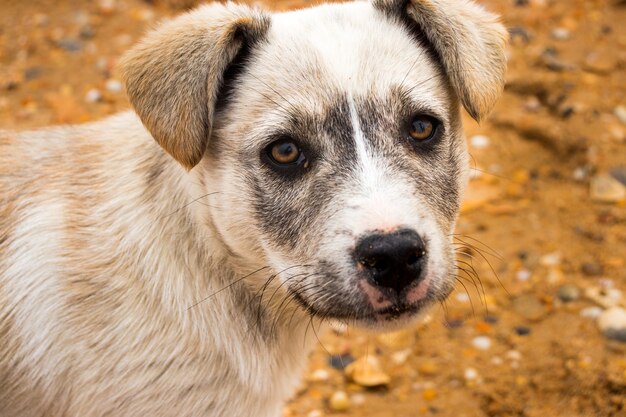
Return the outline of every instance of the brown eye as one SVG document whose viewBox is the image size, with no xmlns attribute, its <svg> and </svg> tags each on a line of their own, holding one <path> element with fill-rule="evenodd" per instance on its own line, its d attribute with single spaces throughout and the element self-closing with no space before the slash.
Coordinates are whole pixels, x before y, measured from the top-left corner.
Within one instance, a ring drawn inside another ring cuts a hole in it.
<svg viewBox="0 0 626 417">
<path fill-rule="evenodd" d="M 436 120 L 429 116 L 422 115 L 418 115 L 414 117 L 409 126 L 409 134 L 412 139 L 419 142 L 426 141 L 432 138 L 436 132 L 437 122 Z"/>
<path fill-rule="evenodd" d="M 267 148 L 267 154 L 273 162 L 279 165 L 287 165 L 298 164 L 305 161 L 303 154 L 296 143 L 288 139 L 284 139 L 273 143 Z"/>
</svg>

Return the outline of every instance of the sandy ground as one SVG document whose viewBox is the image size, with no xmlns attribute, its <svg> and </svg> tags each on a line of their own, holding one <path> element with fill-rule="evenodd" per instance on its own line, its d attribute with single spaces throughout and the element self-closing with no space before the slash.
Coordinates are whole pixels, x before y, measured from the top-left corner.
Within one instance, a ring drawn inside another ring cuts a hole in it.
<svg viewBox="0 0 626 417">
<path fill-rule="evenodd" d="M 457 290 L 422 326 L 392 335 L 368 335 L 351 329 L 323 334 L 302 389 L 285 410 L 285 416 L 310 417 L 332 415 L 379 417 L 439 416 L 466 417 L 626 416 L 626 342 L 624 333 L 608 337 L 599 330 L 595 317 L 614 305 L 625 307 L 626 207 L 617 178 L 626 179 L 626 8 L 623 1 L 485 0 L 486 6 L 501 13 L 512 35 L 507 89 L 490 119 L 479 126 L 467 118 L 466 127 L 471 147 L 474 176 L 459 224 L 459 247 L 466 246 L 459 265 L 474 267 L 477 275 L 461 273 Z M 132 0 L 103 1 L 0 0 L 0 127 L 20 129 L 62 123 L 82 123 L 128 108 L 115 66 L 120 54 L 157 20 L 176 12 L 167 2 Z M 371 389 L 349 379 L 342 368 L 353 359 L 376 358 L 385 384 Z M 265 5 L 278 10 L 301 7 L 308 1 L 267 1 Z M 614 192 L 591 193 L 592 184 L 606 180 L 612 185 Z"/>
</svg>

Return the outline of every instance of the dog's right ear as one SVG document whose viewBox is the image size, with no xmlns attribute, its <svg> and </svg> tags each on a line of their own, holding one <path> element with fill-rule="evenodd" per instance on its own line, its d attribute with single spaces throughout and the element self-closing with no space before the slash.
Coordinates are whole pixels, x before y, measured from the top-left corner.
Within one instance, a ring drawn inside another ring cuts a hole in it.
<svg viewBox="0 0 626 417">
<path fill-rule="evenodd" d="M 405 22 L 423 36 L 438 56 L 439 60 L 459 98 L 470 115 L 477 120 L 483 118 L 493 107 L 504 86 L 506 65 L 505 49 L 507 30 L 498 22 L 498 18 L 470 0 L 372 0 L 374 7 L 387 15 Z"/>
<path fill-rule="evenodd" d="M 192 169 L 202 158 L 211 134 L 215 106 L 224 73 L 244 44 L 250 46 L 264 37 L 270 25 L 269 16 L 248 7 L 228 3 L 227 5 L 215 4 L 202 7 L 169 21 L 148 35 L 136 46 L 124 56 L 121 65 L 127 92 L 131 103 L 146 127 L 159 144 L 186 169 Z"/>
</svg>

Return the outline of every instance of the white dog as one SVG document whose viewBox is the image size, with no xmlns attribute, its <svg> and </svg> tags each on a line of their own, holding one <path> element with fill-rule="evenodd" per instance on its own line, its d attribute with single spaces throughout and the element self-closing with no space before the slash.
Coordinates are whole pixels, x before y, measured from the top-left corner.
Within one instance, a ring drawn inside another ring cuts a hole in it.
<svg viewBox="0 0 626 417">
<path fill-rule="evenodd" d="M 467 152 L 462 132 L 459 101 L 476 120 L 487 114 L 503 87 L 505 31 L 494 16 L 466 0 L 378 0 L 321 6 L 276 15 L 233 4 L 204 6 L 162 25 L 126 55 L 122 63 L 128 95 L 135 110 L 90 124 L 0 135 L 0 416 L 170 416 L 277 417 L 295 387 L 315 338 L 306 328 L 333 319 L 363 327 L 383 329 L 407 324 L 431 304 L 446 297 L 453 285 L 454 259 L 451 238 L 468 172 Z"/>
</svg>

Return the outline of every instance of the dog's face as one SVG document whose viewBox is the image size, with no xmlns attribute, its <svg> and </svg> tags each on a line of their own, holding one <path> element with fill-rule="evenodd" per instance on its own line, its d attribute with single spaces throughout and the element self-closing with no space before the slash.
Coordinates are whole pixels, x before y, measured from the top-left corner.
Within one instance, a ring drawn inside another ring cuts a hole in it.
<svg viewBox="0 0 626 417">
<path fill-rule="evenodd" d="M 169 27 L 189 37 L 197 28 L 191 26 L 218 20 L 221 25 L 208 46 L 199 41 L 189 58 L 195 60 L 185 72 L 185 62 L 180 62 L 183 74 L 174 74 L 175 68 L 163 68 L 158 87 L 146 87 L 146 79 L 158 77 L 145 69 L 152 45 L 146 43 L 125 61 L 130 98 L 147 127 L 168 152 L 198 175 L 211 197 L 206 205 L 211 222 L 230 251 L 252 265 L 270 265 L 276 281 L 310 313 L 376 328 L 404 322 L 436 300 L 444 299 L 452 288 L 454 273 L 453 230 L 467 176 L 467 151 L 462 133 L 459 99 L 477 119 L 489 109 L 501 88 L 504 68 L 502 31 L 491 15 L 465 2 L 388 1 L 349 3 L 267 16 L 239 7 L 210 6 Z M 167 89 L 165 77 L 195 85 L 185 93 L 201 95 L 200 99 L 176 96 L 166 116 L 160 111 L 159 94 L 179 95 Z M 209 78 L 208 90 L 202 95 L 200 83 Z M 197 70 L 203 73 L 200 81 L 188 78 Z M 197 53 L 213 55 L 198 64 Z M 208 114 L 193 107 L 208 105 Z"/>
</svg>

